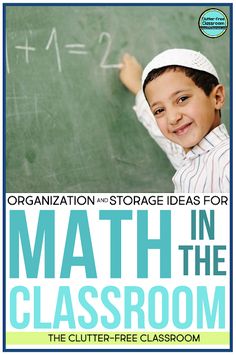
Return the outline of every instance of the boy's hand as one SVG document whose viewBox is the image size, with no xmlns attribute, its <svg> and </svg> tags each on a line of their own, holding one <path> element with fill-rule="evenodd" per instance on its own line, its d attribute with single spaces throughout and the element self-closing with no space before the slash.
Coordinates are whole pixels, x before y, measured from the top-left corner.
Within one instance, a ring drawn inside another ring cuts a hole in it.
<svg viewBox="0 0 236 355">
<path fill-rule="evenodd" d="M 124 55 L 121 62 L 122 66 L 121 67 L 119 76 L 122 83 L 135 95 L 138 93 L 141 88 L 141 83 L 142 71 L 143 71 L 142 67 L 135 57 L 128 54 L 124 54 Z"/>
</svg>

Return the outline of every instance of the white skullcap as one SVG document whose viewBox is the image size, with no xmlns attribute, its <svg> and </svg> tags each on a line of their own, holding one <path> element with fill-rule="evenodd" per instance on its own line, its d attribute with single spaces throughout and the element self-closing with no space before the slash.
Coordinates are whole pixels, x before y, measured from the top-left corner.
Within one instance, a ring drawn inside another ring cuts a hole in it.
<svg viewBox="0 0 236 355">
<path fill-rule="evenodd" d="M 218 75 L 214 67 L 210 61 L 203 55 L 199 52 L 187 49 L 179 49 L 170 49 L 160 53 L 151 60 L 143 70 L 142 79 L 142 86 L 146 78 L 149 73 L 154 69 L 158 69 L 167 66 L 173 65 L 182 66 L 190 68 L 195 69 L 209 73 L 216 77 L 219 81 Z"/>
</svg>

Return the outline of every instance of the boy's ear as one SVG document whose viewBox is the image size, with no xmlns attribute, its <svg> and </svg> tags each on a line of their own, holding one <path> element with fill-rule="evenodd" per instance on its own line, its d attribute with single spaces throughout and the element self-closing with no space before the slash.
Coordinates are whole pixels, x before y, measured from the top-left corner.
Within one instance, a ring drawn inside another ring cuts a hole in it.
<svg viewBox="0 0 236 355">
<path fill-rule="evenodd" d="M 225 89 L 223 85 L 219 84 L 213 89 L 213 97 L 215 101 L 215 108 L 216 110 L 220 110 L 223 106 L 225 101 Z"/>
</svg>

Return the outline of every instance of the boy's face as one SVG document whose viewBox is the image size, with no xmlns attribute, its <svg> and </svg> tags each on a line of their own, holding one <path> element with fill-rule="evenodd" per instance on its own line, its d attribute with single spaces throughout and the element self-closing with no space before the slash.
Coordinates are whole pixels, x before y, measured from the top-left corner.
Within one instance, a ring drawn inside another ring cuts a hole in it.
<svg viewBox="0 0 236 355">
<path fill-rule="evenodd" d="M 208 97 L 203 90 L 195 85 L 191 78 L 187 77 L 184 72 L 171 70 L 164 73 L 155 79 L 148 83 L 145 89 L 145 94 L 152 112 L 161 131 L 166 138 L 182 146 L 186 152 L 197 144 L 214 128 L 220 124 L 219 109 L 223 106 L 224 98 L 221 94 L 224 96 L 224 89 L 221 84 L 213 89 Z M 220 90 L 220 98 L 218 92 Z"/>
</svg>

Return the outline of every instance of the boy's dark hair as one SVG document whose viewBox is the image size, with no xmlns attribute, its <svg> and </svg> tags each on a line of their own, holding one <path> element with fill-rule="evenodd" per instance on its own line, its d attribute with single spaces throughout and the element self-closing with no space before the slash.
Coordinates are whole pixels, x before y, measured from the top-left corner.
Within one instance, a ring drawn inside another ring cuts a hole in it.
<svg viewBox="0 0 236 355">
<path fill-rule="evenodd" d="M 202 71 L 195 69 L 184 67 L 185 66 L 169 65 L 171 66 L 167 66 L 157 69 L 153 69 L 147 76 L 144 82 L 143 86 L 143 90 L 145 93 L 145 89 L 148 83 L 161 75 L 165 72 L 171 70 L 175 71 L 178 70 L 185 73 L 186 76 L 192 79 L 196 86 L 200 88 L 205 92 L 206 96 L 209 96 L 214 87 L 218 85 L 219 83 L 217 78 L 211 74 L 204 71 Z"/>
</svg>

